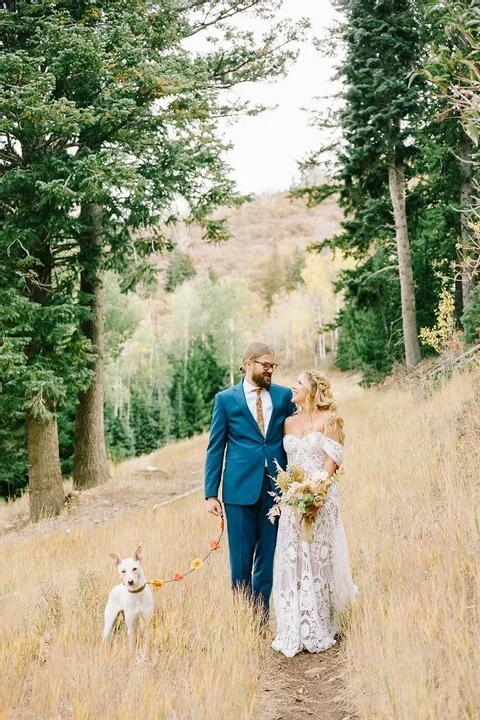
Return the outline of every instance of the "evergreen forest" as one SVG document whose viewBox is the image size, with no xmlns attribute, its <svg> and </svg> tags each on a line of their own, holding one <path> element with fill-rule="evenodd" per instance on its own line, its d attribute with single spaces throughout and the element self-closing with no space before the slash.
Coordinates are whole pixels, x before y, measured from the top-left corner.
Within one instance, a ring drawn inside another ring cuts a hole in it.
<svg viewBox="0 0 480 720">
<path fill-rule="evenodd" d="M 326 38 L 312 38 L 307 23 L 281 19 L 277 0 L 166 0 L 160 4 L 132 1 L 5 0 L 0 10 L 0 495 L 13 498 L 28 488 L 32 521 L 60 513 L 64 505 L 63 478 L 71 475 L 78 491 L 106 481 L 111 463 L 149 453 L 166 443 L 208 430 L 214 393 L 238 380 L 242 349 L 254 338 L 275 346 L 284 382 L 305 363 L 356 372 L 364 384 L 379 383 L 393 373 L 413 373 L 428 357 L 454 355 L 479 342 L 480 317 L 479 260 L 480 11 L 473 0 L 446 3 L 432 0 L 336 0 L 337 19 Z M 230 90 L 238 85 L 279 78 L 289 72 L 304 41 L 318 44 L 318 64 L 327 52 L 337 58 L 338 95 L 318 100 L 311 120 L 328 141 L 300 161 L 301 181 L 283 194 L 248 197 L 238 193 L 225 160 L 221 121 L 263 111 L 260 107 L 233 99 Z"/>
</svg>

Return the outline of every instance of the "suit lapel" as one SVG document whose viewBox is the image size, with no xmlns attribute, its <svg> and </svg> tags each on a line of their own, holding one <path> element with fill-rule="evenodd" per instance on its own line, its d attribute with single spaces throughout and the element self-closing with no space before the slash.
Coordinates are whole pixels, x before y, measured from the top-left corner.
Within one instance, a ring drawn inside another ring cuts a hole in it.
<svg viewBox="0 0 480 720">
<path fill-rule="evenodd" d="M 234 396 L 236 401 L 243 412 L 247 419 L 259 434 L 263 437 L 263 435 L 259 427 L 248 406 L 246 399 L 242 380 L 242 382 L 233 387 Z"/>
<path fill-rule="evenodd" d="M 269 391 L 272 404 L 272 410 L 271 415 L 268 426 L 266 436 L 268 438 L 279 410 L 279 395 L 277 390 L 277 386 L 271 384 Z"/>
</svg>

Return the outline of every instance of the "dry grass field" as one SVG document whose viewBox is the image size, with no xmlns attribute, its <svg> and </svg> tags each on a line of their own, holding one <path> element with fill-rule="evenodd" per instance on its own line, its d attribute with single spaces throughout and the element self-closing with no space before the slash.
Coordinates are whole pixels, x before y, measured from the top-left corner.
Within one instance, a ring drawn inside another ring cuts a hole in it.
<svg viewBox="0 0 480 720">
<path fill-rule="evenodd" d="M 52 718 L 137 718 L 157 720 L 164 718 L 248 718 L 254 701 L 260 657 L 255 647 L 259 638 L 247 606 L 233 605 L 228 588 L 225 550 L 221 549 L 184 581 L 168 584 L 155 592 L 155 617 L 147 633 L 140 639 L 135 656 L 129 656 L 123 626 L 107 648 L 100 644 L 103 608 L 109 591 L 119 578 L 108 556 L 110 551 L 129 556 L 141 541 L 146 552 L 145 567 L 148 578 L 170 578 L 189 569 L 192 560 L 207 553 L 210 540 L 219 537 L 218 522 L 207 517 L 197 494 L 170 505 L 116 519 L 98 529 L 81 526 L 72 531 L 29 538 L 24 543 L 2 548 L 1 593 L 2 604 L 0 673 L 2 677 L 0 716 L 10 720 Z"/>
<path fill-rule="evenodd" d="M 138 718 L 145 720 L 291 720 L 311 716 L 319 720 L 353 717 L 368 720 L 475 720 L 480 717 L 479 648 L 480 549 L 478 508 L 480 453 L 480 373 L 458 375 L 427 397 L 419 390 L 362 391 L 335 377 L 347 434 L 342 507 L 355 578 L 362 594 L 348 621 L 340 648 L 310 661 L 320 669 L 329 666 L 322 691 L 331 683 L 332 703 L 342 696 L 338 711 L 321 711 L 319 681 L 308 684 L 308 703 L 305 698 L 305 655 L 282 663 L 258 633 L 247 605 L 233 602 L 229 591 L 226 543 L 182 582 L 168 584 L 155 592 L 155 616 L 146 634 L 140 637 L 135 655 L 130 656 L 122 627 L 107 648 L 100 643 L 104 602 L 117 577 L 107 553 L 130 554 L 140 542 L 144 546 L 146 577 L 168 578 L 189 568 L 191 560 L 206 553 L 210 541 L 218 536 L 218 522 L 205 514 L 200 492 L 162 505 L 171 493 L 161 494 L 162 482 L 180 493 L 187 490 L 183 466 L 193 488 L 200 480 L 204 438 L 121 467 L 110 485 L 123 488 L 122 512 L 89 522 L 87 516 L 72 524 L 68 515 L 30 527 L 8 530 L 1 539 L 0 580 L 0 718 L 11 720 L 109 719 Z M 133 475 L 147 471 L 150 463 L 158 468 L 154 496 L 135 506 Z M 0 526 L 4 528 L 22 513 L 10 507 L 0 509 Z"/>
<path fill-rule="evenodd" d="M 480 528 L 479 524 L 480 452 L 480 371 L 458 375 L 426 399 L 419 391 L 372 391 L 349 403 L 345 414 L 348 436 L 346 488 L 344 510 L 356 580 L 362 596 L 352 616 L 344 645 L 346 659 L 348 695 L 362 719 L 429 720 L 472 720 L 480 718 Z"/>
</svg>

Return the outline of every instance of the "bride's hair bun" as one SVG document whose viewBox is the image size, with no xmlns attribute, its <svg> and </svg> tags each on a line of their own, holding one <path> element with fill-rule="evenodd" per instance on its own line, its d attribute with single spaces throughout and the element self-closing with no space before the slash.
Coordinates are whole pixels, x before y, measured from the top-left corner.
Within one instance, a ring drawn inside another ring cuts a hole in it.
<svg viewBox="0 0 480 720">
<path fill-rule="evenodd" d="M 316 385 L 318 390 L 323 396 L 324 398 L 333 399 L 333 395 L 331 389 L 331 384 L 329 380 L 322 374 L 315 370 L 310 370 L 305 374 L 308 374 Z"/>
</svg>

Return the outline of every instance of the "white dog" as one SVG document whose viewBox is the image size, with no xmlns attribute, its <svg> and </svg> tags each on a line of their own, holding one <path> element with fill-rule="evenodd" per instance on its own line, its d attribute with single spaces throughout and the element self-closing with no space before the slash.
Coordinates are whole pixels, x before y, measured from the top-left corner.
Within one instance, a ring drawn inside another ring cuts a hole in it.
<svg viewBox="0 0 480 720">
<path fill-rule="evenodd" d="M 123 612 L 127 628 L 130 649 L 133 650 L 135 645 L 135 630 L 139 617 L 145 626 L 152 619 L 154 605 L 151 588 L 146 582 L 142 566 L 143 555 L 141 546 L 139 546 L 132 557 L 121 559 L 118 555 L 111 553 L 110 556 L 116 565 L 122 582 L 111 590 L 105 609 L 105 621 L 103 635 L 104 643 L 108 640 L 118 615 Z"/>
</svg>

